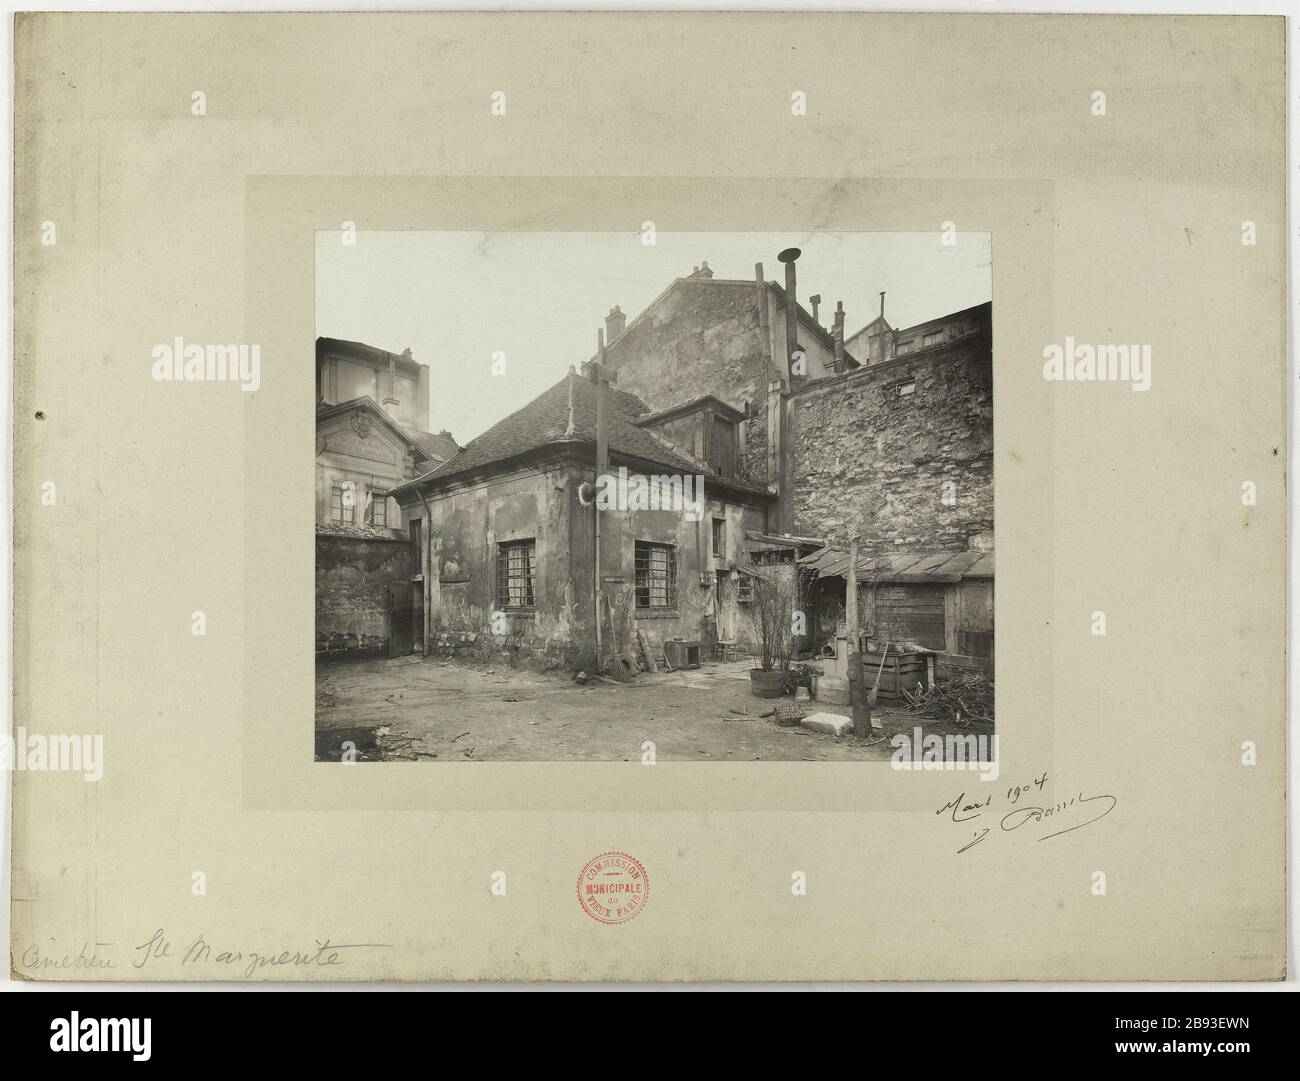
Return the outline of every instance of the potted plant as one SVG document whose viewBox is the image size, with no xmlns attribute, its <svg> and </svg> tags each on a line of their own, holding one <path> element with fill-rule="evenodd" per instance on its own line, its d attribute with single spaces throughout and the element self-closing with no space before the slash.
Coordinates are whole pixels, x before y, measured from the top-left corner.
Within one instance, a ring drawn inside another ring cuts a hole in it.
<svg viewBox="0 0 1300 1081">
<path fill-rule="evenodd" d="M 760 667 L 750 670 L 751 690 L 754 695 L 764 698 L 779 698 L 785 693 L 787 674 L 794 645 L 792 621 L 795 604 L 795 583 L 777 571 L 752 576 L 752 598 L 747 612 L 758 648 Z"/>
</svg>

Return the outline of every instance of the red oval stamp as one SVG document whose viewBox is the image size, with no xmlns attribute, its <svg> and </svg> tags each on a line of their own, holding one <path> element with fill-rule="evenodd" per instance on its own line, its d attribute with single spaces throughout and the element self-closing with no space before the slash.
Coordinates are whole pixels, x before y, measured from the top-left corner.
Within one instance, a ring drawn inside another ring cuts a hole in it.
<svg viewBox="0 0 1300 1081">
<path fill-rule="evenodd" d="M 605 924 L 616 924 L 626 922 L 636 916 L 644 907 L 648 898 L 648 877 L 642 864 L 634 858 L 622 852 L 605 852 L 589 861 L 583 868 L 577 882 L 578 899 L 584 911 L 594 919 Z"/>
</svg>

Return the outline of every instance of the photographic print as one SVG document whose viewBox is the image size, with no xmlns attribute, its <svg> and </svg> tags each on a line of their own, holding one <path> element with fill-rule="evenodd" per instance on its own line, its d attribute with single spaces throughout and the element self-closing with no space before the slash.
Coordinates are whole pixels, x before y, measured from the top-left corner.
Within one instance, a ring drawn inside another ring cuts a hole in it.
<svg viewBox="0 0 1300 1081">
<path fill-rule="evenodd" d="M 30 13 L 14 21 L 13 647 L 11 972 L 16 981 L 176 981 L 1278 981 L 1286 976 L 1287 288 L 1286 23 L 1278 18 L 789 12 Z"/>
<path fill-rule="evenodd" d="M 322 233 L 317 237 L 316 444 L 316 753 L 318 760 L 631 760 L 648 753 L 680 760 L 875 760 L 912 752 L 991 763 L 994 756 L 994 570 L 991 238 L 986 234 L 839 234 L 789 238 L 747 233 L 658 238 L 649 222 L 638 235 L 515 233 Z"/>
</svg>

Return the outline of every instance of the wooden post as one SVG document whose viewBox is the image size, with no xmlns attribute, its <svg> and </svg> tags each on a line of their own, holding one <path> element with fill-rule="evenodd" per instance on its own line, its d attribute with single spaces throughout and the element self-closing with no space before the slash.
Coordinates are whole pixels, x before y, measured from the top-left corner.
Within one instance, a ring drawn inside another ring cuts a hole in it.
<svg viewBox="0 0 1300 1081">
<path fill-rule="evenodd" d="M 850 542 L 849 566 L 846 578 L 846 619 L 848 638 L 848 675 L 851 712 L 855 735 L 860 738 L 869 738 L 871 730 L 871 708 L 867 689 L 864 683 L 862 656 L 859 652 L 857 578 L 857 566 L 860 540 L 855 535 Z"/>
<path fill-rule="evenodd" d="M 849 564 L 846 580 L 846 599 L 845 603 L 847 628 L 852 649 L 856 650 L 858 624 L 858 616 L 857 567 L 859 548 L 859 537 L 853 536 L 850 546 Z"/>
<path fill-rule="evenodd" d="M 857 640 L 853 637 L 850 641 L 851 648 L 848 657 L 848 674 L 850 702 L 854 733 L 858 738 L 869 738 L 872 727 L 871 708 L 868 689 L 865 684 L 862 656 L 856 649 Z"/>
</svg>

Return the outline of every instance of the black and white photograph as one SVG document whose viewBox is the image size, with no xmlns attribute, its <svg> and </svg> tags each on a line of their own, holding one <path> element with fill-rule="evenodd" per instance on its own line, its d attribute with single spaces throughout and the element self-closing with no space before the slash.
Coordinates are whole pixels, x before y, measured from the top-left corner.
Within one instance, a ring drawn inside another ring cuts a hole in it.
<svg viewBox="0 0 1300 1081">
<path fill-rule="evenodd" d="M 994 770 L 994 566 L 991 239 L 987 234 L 841 234 L 786 238 L 761 234 L 663 235 L 648 221 L 637 234 L 319 233 L 317 239 L 315 526 L 316 757 L 319 761 L 674 760 L 890 760 L 903 768 L 948 761 Z"/>
<path fill-rule="evenodd" d="M 1291 990 L 1297 772 L 1294 559 L 1296 214 L 1295 0 L 1202 0 L 1096 13 L 1078 0 L 703 9 L 504 2 L 495 8 L 180 3 L 71 1 L 12 18 L 12 241 L 11 522 L 10 718 L 0 728 L 0 801 L 11 851 L 0 885 L 12 989 L 37 993 L 14 1041 L 41 1060 L 298 1064 L 374 1068 L 376 1043 L 408 1028 L 395 999 L 337 999 L 325 1039 L 303 1040 L 286 1012 L 234 994 L 196 1011 L 169 990 L 967 990 L 967 1025 L 1009 1028 L 994 991 L 1107 991 L 1002 1039 L 1021 1064 L 1250 1056 L 1286 1038 L 1284 1012 L 1214 992 Z M 937 1042 L 938 1060 L 971 1058 L 959 1041 Z"/>
</svg>

